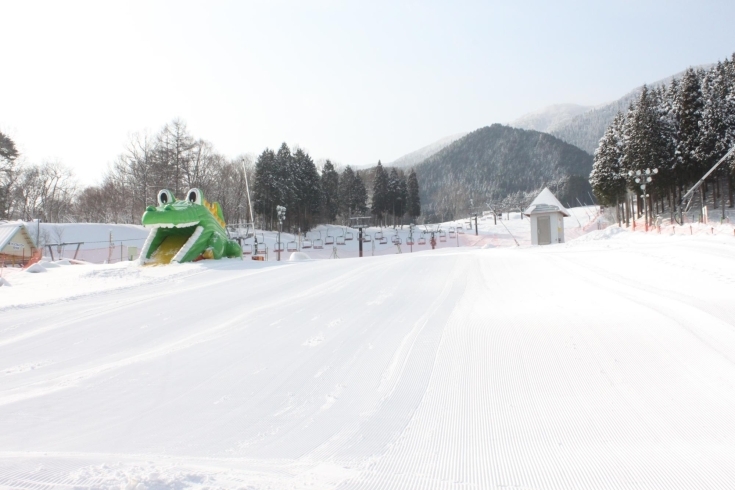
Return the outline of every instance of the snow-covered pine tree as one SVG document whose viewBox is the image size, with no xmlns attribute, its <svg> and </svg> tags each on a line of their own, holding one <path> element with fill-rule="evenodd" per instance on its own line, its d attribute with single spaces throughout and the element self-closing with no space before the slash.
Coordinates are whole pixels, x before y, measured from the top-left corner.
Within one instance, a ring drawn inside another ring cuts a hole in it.
<svg viewBox="0 0 735 490">
<path fill-rule="evenodd" d="M 622 164 L 624 152 L 624 145 L 622 134 L 624 119 L 624 115 L 619 112 L 603 136 L 595 153 L 593 167 L 590 177 L 590 183 L 599 202 L 605 205 L 618 205 L 624 196 L 627 188 L 627 181 Z"/>
<path fill-rule="evenodd" d="M 678 91 L 673 102 L 673 111 L 677 133 L 676 138 L 676 159 L 677 175 L 685 182 L 693 181 L 701 174 L 703 165 L 698 159 L 697 151 L 700 146 L 699 142 L 700 136 L 700 125 L 702 118 L 703 104 L 700 75 L 690 67 L 682 77 Z"/>
</svg>

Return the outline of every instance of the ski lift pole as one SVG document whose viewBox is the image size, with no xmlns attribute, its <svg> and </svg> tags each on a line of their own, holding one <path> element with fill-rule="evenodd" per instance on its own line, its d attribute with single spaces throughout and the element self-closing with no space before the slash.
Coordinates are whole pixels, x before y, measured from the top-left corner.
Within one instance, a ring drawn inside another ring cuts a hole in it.
<svg viewBox="0 0 735 490">
<path fill-rule="evenodd" d="M 501 218 L 501 223 L 509 234 L 513 239 L 516 245 L 516 246 L 520 246 L 516 239 L 512 234 L 508 228 L 505 224 L 503 220 Z M 493 208 L 487 203 L 488 206 L 493 214 L 494 216 L 495 214 L 495 212 Z"/>
</svg>

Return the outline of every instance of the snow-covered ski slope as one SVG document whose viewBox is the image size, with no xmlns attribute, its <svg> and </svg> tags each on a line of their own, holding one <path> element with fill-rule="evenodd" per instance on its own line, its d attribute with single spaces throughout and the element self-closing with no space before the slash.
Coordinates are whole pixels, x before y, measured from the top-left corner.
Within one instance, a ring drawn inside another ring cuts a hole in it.
<svg viewBox="0 0 735 490">
<path fill-rule="evenodd" d="M 353 259 L 276 263 L 228 260 L 142 269 L 129 264 L 60 267 L 10 280 L 13 287 L 0 289 L 0 488 L 46 489 L 51 488 L 498 488 L 551 489 L 640 488 L 733 488 L 735 478 L 735 238 L 730 234 L 690 236 L 633 233 L 612 228 L 593 232 L 567 244 L 533 248 L 499 246 L 495 248 L 464 247 Z M 39 302 L 3 302 L 3 295 L 36 289 L 53 280 L 65 285 L 63 292 Z"/>
</svg>

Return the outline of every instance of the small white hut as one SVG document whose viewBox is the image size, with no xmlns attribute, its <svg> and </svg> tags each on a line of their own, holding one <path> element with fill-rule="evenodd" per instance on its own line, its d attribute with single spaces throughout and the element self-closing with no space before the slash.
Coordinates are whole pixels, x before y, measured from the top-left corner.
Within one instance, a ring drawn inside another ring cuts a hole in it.
<svg viewBox="0 0 735 490">
<path fill-rule="evenodd" d="M 0 263 L 16 265 L 25 265 L 33 256 L 36 250 L 35 244 L 31 236 L 23 223 L 19 221 L 14 222 L 0 222 Z"/>
<path fill-rule="evenodd" d="M 531 226 L 531 237 L 532 245 L 544 245 L 564 242 L 564 217 L 571 217 L 570 213 L 566 210 L 548 188 L 544 188 L 542 192 L 537 196 L 531 204 L 523 213 L 530 218 Z"/>
</svg>

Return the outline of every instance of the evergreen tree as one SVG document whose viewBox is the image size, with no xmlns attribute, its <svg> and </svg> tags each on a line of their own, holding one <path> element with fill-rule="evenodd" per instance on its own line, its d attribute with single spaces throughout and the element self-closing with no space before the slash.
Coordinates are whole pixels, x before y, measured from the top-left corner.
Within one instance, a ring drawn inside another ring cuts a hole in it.
<svg viewBox="0 0 735 490">
<path fill-rule="evenodd" d="M 625 135 L 624 165 L 625 169 L 635 171 L 650 168 L 656 168 L 660 171 L 669 169 L 672 154 L 669 153 L 670 146 L 666 137 L 667 131 L 658 109 L 658 102 L 656 98 L 656 92 L 650 90 L 644 86 L 637 104 L 629 112 L 624 131 Z M 653 190 L 661 185 L 661 180 L 657 179 L 646 190 Z M 639 185 L 632 182 L 630 184 L 635 192 L 639 192 Z"/>
<path fill-rule="evenodd" d="M 256 161 L 253 185 L 253 197 L 255 212 L 263 216 L 267 223 L 271 225 L 276 206 L 281 203 L 279 179 L 276 164 L 276 154 L 271 150 L 266 148 Z"/>
<path fill-rule="evenodd" d="M 298 208 L 300 203 L 296 189 L 296 182 L 299 171 L 298 166 L 287 144 L 284 141 L 275 155 L 274 165 L 278 192 L 274 199 L 278 201 L 274 203 L 273 213 L 275 213 L 275 205 L 282 205 L 287 207 L 287 221 L 292 224 L 298 220 Z"/>
<path fill-rule="evenodd" d="M 372 198 L 371 213 L 376 216 L 379 221 L 382 221 L 384 214 L 390 209 L 389 194 L 389 179 L 380 161 L 379 161 L 376 168 L 373 184 L 373 193 Z"/>
<path fill-rule="evenodd" d="M 353 194 L 356 175 L 352 168 L 348 165 L 339 177 L 338 191 L 339 195 L 338 204 L 339 202 L 339 214 L 344 218 L 349 218 L 353 216 L 354 212 L 354 199 Z"/>
<path fill-rule="evenodd" d="M 701 174 L 701 167 L 697 151 L 701 147 L 699 130 L 702 117 L 703 103 L 701 90 L 700 77 L 691 67 L 685 73 L 680 82 L 679 89 L 673 102 L 673 112 L 676 130 L 676 164 L 679 168 L 680 175 L 686 182 L 694 179 L 696 175 Z"/>
<path fill-rule="evenodd" d="M 339 176 L 330 160 L 326 160 L 321 175 L 321 182 L 323 209 L 322 214 L 324 218 L 328 223 L 332 223 L 336 218 L 339 211 Z"/>
<path fill-rule="evenodd" d="M 698 141 L 699 145 L 696 152 L 697 157 L 703 161 L 705 167 L 711 166 L 732 147 L 732 138 L 735 127 L 735 114 L 732 110 L 731 84 L 728 75 L 730 61 L 719 63 L 703 77 L 701 87 L 703 103 L 700 130 Z"/>
<path fill-rule="evenodd" d="M 407 183 L 405 177 L 401 171 L 398 183 L 397 193 L 398 199 L 396 205 L 396 212 L 398 217 L 402 217 L 406 214 L 407 210 L 408 198 L 408 190 Z"/>
<path fill-rule="evenodd" d="M 421 206 L 419 194 L 419 183 L 414 169 L 412 169 L 408 177 L 407 190 L 407 212 L 411 218 L 416 219 L 421 213 Z"/>
<path fill-rule="evenodd" d="M 299 225 L 303 230 L 307 230 L 311 228 L 315 222 L 315 218 L 318 216 L 322 202 L 322 192 L 319 174 L 313 161 L 310 156 L 301 149 L 297 149 L 293 155 L 293 160 L 295 171 L 291 176 L 295 197 L 295 202 L 298 212 L 298 221 Z"/>
<path fill-rule="evenodd" d="M 624 118 L 623 113 L 618 113 L 613 122 L 607 129 L 595 153 L 593 167 L 590 177 L 590 182 L 594 193 L 602 204 L 609 205 L 615 204 L 624 196 L 626 189 L 626 179 L 622 165 L 624 151 L 622 134 Z"/>
<path fill-rule="evenodd" d="M 388 180 L 388 191 L 386 197 L 386 203 L 388 207 L 387 211 L 394 217 L 394 224 L 396 216 L 402 216 L 401 210 L 400 178 L 397 170 L 394 166 L 389 173 Z"/>
<path fill-rule="evenodd" d="M 350 191 L 351 197 L 351 201 L 350 206 L 354 213 L 360 215 L 364 215 L 368 210 L 367 204 L 368 196 L 366 187 L 362 178 L 357 172 L 352 182 Z"/>
</svg>

